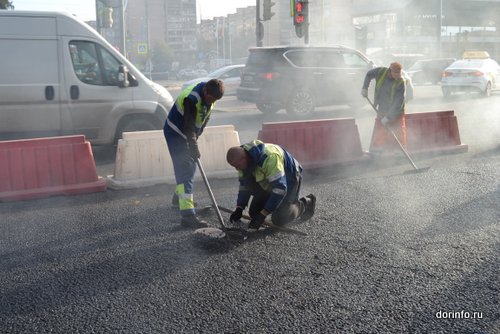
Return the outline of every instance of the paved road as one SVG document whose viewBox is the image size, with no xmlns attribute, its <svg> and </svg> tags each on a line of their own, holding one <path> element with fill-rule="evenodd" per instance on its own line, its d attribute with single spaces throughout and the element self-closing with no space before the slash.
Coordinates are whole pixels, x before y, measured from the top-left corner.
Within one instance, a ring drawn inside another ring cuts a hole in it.
<svg viewBox="0 0 500 334">
<path fill-rule="evenodd" d="M 231 241 L 213 242 L 197 238 L 190 231 L 179 227 L 176 210 L 167 204 L 174 187 L 168 185 L 11 203 L 0 203 L 0 332 L 7 333 L 486 333 L 500 334 L 500 181 L 500 147 L 498 98 L 470 100 L 460 97 L 449 103 L 458 111 L 462 140 L 471 147 L 468 153 L 431 157 L 419 157 L 418 164 L 433 167 L 425 173 L 406 174 L 411 168 L 404 159 L 332 167 L 305 174 L 303 193 L 315 193 L 318 198 L 316 215 L 310 221 L 294 223 L 291 227 L 309 233 L 306 237 L 268 231 L 253 234 L 244 242 Z M 212 180 L 215 194 L 221 205 L 233 207 L 237 180 Z M 242 115 L 226 112 L 222 117 L 242 117 L 237 126 L 258 127 L 264 116 L 248 111 Z M 196 183 L 196 199 L 202 205 L 211 202 L 201 183 Z M 317 116 L 347 112 L 341 110 L 319 112 Z M 206 217 L 212 224 L 217 225 L 215 214 Z M 365 107 L 359 114 L 370 111 Z"/>
</svg>

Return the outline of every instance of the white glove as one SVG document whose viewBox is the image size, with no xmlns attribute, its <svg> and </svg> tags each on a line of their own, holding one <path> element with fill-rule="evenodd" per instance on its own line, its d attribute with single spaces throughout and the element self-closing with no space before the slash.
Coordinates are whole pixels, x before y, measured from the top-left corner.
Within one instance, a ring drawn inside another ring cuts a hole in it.
<svg viewBox="0 0 500 334">
<path fill-rule="evenodd" d="M 386 116 L 385 116 L 381 119 L 381 123 L 382 123 L 384 127 L 388 127 L 387 126 L 390 121 L 388 117 Z"/>
<path fill-rule="evenodd" d="M 366 89 L 362 89 L 361 91 L 361 95 L 366 98 L 367 96 L 368 98 L 368 90 Z"/>
</svg>

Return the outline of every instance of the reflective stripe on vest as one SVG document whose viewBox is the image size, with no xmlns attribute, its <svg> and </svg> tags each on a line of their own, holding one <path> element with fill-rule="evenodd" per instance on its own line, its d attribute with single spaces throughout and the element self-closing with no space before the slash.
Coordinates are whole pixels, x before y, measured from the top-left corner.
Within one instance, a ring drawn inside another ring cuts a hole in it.
<svg viewBox="0 0 500 334">
<path fill-rule="evenodd" d="M 193 96 L 196 100 L 196 105 L 195 103 L 196 108 L 195 123 L 196 133 L 199 134 L 205 122 L 210 116 L 214 103 L 208 107 L 205 106 L 199 93 L 193 90 L 198 84 L 194 84 L 190 86 L 183 90 L 177 98 L 175 103 L 178 110 L 180 114 L 184 116 L 184 99 L 189 96 Z"/>
</svg>

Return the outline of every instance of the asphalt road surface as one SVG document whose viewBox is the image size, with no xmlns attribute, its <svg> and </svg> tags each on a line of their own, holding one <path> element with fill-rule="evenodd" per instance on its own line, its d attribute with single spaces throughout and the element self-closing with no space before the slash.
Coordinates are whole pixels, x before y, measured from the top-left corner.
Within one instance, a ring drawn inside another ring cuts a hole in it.
<svg viewBox="0 0 500 334">
<path fill-rule="evenodd" d="M 169 203 L 174 186 L 169 185 L 0 204 L 0 333 L 467 333 L 500 333 L 500 146 L 498 102 L 496 96 L 490 99 L 464 100 L 460 97 L 448 103 L 458 111 L 462 142 L 469 144 L 469 152 L 459 154 L 415 157 L 418 165 L 432 168 L 422 173 L 404 173 L 413 169 L 404 158 L 332 167 L 305 173 L 302 194 L 314 193 L 318 199 L 315 217 L 308 221 L 292 223 L 289 227 L 305 232 L 307 236 L 264 230 L 254 233 L 245 241 L 227 240 L 214 241 L 198 237 L 191 230 L 180 227 L 176 211 Z M 237 179 L 211 180 L 214 192 L 221 206 L 234 207 Z M 247 138 L 263 118 L 250 110 L 240 115 L 240 126 Z M 195 199 L 202 206 L 211 203 L 202 183 L 195 183 Z M 205 218 L 218 227 L 217 216 L 212 212 Z M 333 112 L 319 111 L 317 118 Z M 227 111 L 223 117 L 239 117 Z M 364 121 L 368 130 L 370 116 Z M 428 108 L 422 100 L 418 105 Z"/>
</svg>

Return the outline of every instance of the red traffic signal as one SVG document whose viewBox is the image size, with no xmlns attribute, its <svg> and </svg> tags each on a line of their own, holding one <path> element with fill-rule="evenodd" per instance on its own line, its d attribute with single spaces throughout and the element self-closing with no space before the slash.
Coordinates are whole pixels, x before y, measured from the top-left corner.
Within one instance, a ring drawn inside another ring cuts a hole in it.
<svg viewBox="0 0 500 334">
<path fill-rule="evenodd" d="M 294 25 L 299 26 L 303 25 L 303 24 L 307 23 L 308 7 L 308 2 L 300 0 L 294 0 L 294 8 L 293 12 L 294 20 Z"/>
</svg>

